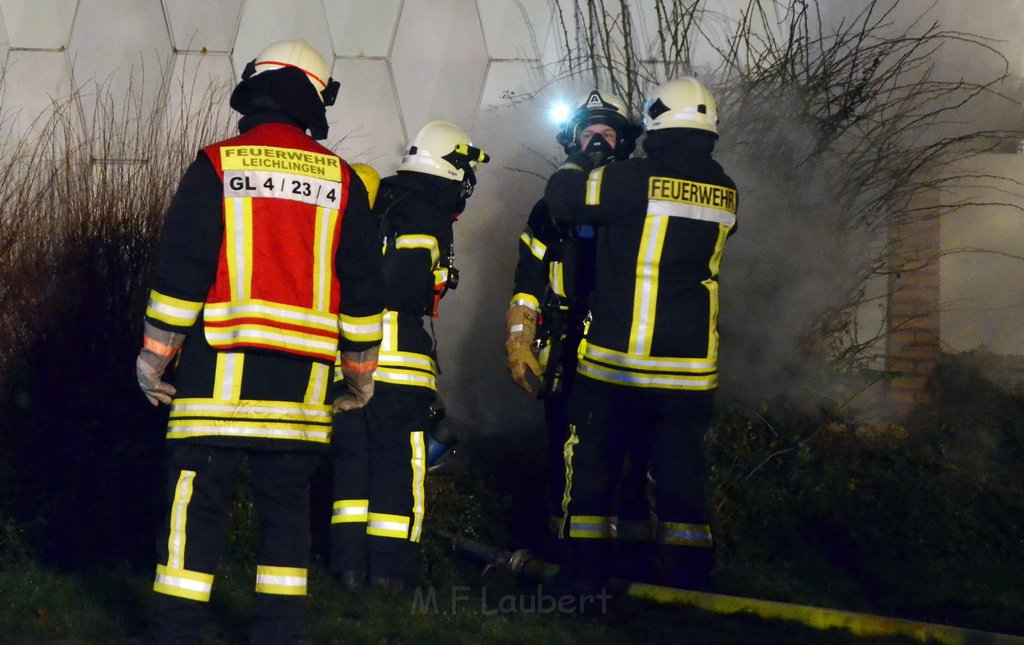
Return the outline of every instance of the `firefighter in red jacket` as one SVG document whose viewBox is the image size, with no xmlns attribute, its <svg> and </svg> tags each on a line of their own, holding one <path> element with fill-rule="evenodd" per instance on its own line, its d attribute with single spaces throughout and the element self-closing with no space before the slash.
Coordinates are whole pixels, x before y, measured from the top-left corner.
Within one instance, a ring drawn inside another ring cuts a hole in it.
<svg viewBox="0 0 1024 645">
<path fill-rule="evenodd" d="M 409 146 L 395 174 L 382 180 L 374 209 L 380 223 L 384 249 L 384 328 L 378 366 L 374 374 L 375 397 L 364 409 L 337 415 L 334 436 L 334 496 L 330 535 L 330 568 L 349 589 L 368 585 L 401 588 L 411 583 L 416 573 L 425 510 L 424 487 L 431 408 L 437 394 L 437 353 L 432 331 L 425 329 L 424 318 L 437 317 L 439 300 L 458 283 L 452 226 L 463 210 L 476 182 L 474 167 L 489 160 L 487 155 L 472 145 L 466 133 L 452 123 L 434 120 L 421 128 Z"/>
<path fill-rule="evenodd" d="M 146 639 L 152 642 L 200 642 L 217 563 L 228 532 L 230 507 L 241 467 L 248 462 L 253 500 L 261 531 L 256 551 L 255 598 L 249 628 L 251 643 L 291 643 L 304 637 L 309 553 L 309 478 L 330 441 L 333 409 L 363 406 L 373 394 L 372 373 L 381 336 L 380 247 L 365 184 L 349 164 L 314 140 L 327 137 L 326 107 L 333 104 L 338 87 L 325 60 L 302 40 L 275 42 L 249 63 L 231 97 L 231 107 L 242 114 L 239 136 L 205 147 L 187 170 L 166 215 L 158 246 L 153 285 L 145 318 L 144 344 L 137 361 L 138 382 L 151 404 L 170 404 L 168 430 L 168 513 L 159 538 L 154 607 Z M 332 370 L 339 350 L 348 391 L 331 401 Z M 174 386 L 163 379 L 168 366 L 180 355 Z"/>
<path fill-rule="evenodd" d="M 545 199 L 535 203 L 519 241 L 519 260 L 515 270 L 513 294 L 506 317 L 506 349 L 508 370 L 514 382 L 527 392 L 533 392 L 532 376 L 539 379 L 538 396 L 543 399 L 548 432 L 546 472 L 549 516 L 553 536 L 557 536 L 562 528 L 565 476 L 564 448 L 568 433 L 566 406 L 575 376 L 577 347 L 581 339 L 594 279 L 596 241 L 592 225 L 559 226 L 551 219 Z M 630 116 L 626 104 L 615 95 L 595 89 L 578 99 L 555 138 L 568 156 L 586 149 L 595 166 L 628 159 L 642 130 Z M 633 551 L 630 570 L 619 573 L 632 579 L 643 578 L 642 563 L 651 540 L 646 493 L 646 457 L 637 444 L 630 458 L 619 495 L 621 503 L 616 534 L 620 551 Z"/>
<path fill-rule="evenodd" d="M 554 220 L 567 224 L 593 224 L 597 230 L 596 284 L 591 300 L 592 321 L 579 350 L 578 377 L 569 406 L 570 436 L 567 445 L 568 542 L 570 554 L 563 566 L 563 577 L 586 586 L 602 585 L 607 577 L 615 515 L 613 498 L 623 446 L 638 440 L 648 441 L 657 528 L 659 582 L 685 588 L 708 588 L 713 560 L 713 543 L 705 494 L 704 436 L 711 422 L 713 395 L 717 386 L 718 331 L 718 272 L 726 239 L 735 231 L 738 194 L 734 183 L 711 155 L 717 138 L 716 108 L 710 92 L 698 80 L 689 77 L 666 82 L 651 94 L 645 106 L 645 157 L 594 168 L 586 154 L 575 154 L 550 178 L 545 195 Z"/>
</svg>

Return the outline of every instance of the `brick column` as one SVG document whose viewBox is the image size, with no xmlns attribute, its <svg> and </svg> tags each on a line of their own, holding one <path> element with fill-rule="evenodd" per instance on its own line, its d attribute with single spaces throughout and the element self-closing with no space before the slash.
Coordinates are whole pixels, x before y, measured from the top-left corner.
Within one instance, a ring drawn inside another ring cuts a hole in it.
<svg viewBox="0 0 1024 645">
<path fill-rule="evenodd" d="M 939 316 L 940 282 L 938 254 L 940 247 L 940 222 L 938 217 L 929 215 L 920 221 L 896 225 L 890 231 L 891 250 L 889 258 L 890 275 L 887 303 L 887 368 L 894 375 L 888 385 L 890 398 L 900 412 L 906 412 L 916 405 L 929 402 L 930 396 L 925 384 L 939 362 L 940 353 L 940 320 Z M 937 205 L 938 194 L 934 191 L 915 200 L 914 208 L 931 208 Z"/>
</svg>

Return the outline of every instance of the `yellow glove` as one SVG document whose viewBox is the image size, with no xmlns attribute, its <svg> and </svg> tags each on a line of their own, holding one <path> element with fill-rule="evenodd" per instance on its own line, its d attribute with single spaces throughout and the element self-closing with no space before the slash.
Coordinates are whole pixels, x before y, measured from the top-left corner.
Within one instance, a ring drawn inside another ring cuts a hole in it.
<svg viewBox="0 0 1024 645">
<path fill-rule="evenodd" d="M 532 308 L 522 305 L 514 305 L 509 308 L 506 321 L 507 325 L 506 351 L 507 357 L 507 367 L 514 382 L 527 392 L 532 392 L 533 388 L 527 375 L 528 369 L 536 378 L 540 378 L 543 372 L 533 352 L 532 347 L 536 332 L 537 312 Z"/>
<path fill-rule="evenodd" d="M 333 402 L 333 410 L 338 413 L 363 408 L 374 395 L 374 384 L 373 375 L 378 363 L 379 346 L 375 346 L 367 350 L 359 352 L 353 351 L 341 352 L 341 369 L 344 382 L 348 391 L 336 397 Z"/>
</svg>

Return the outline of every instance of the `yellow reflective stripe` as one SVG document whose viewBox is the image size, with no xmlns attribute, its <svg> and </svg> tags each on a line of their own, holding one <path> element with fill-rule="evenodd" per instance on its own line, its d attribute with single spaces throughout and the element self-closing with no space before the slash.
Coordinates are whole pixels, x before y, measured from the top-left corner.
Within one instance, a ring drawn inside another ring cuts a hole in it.
<svg viewBox="0 0 1024 645">
<path fill-rule="evenodd" d="M 239 318 L 256 318 L 268 321 L 302 326 L 328 332 L 336 332 L 338 324 L 337 315 L 327 312 L 327 305 L 320 312 L 309 308 L 289 305 L 258 299 L 248 299 L 229 302 L 207 304 L 204 313 L 204 320 L 217 323 L 229 322 Z"/>
<path fill-rule="evenodd" d="M 378 365 L 385 367 L 392 367 L 418 369 L 431 372 L 436 374 L 436 361 L 431 357 L 426 355 L 413 352 L 395 351 L 379 352 Z"/>
<path fill-rule="evenodd" d="M 715 280 L 709 279 L 701 282 L 709 290 L 709 309 L 708 332 L 708 351 L 710 359 L 717 361 L 719 340 L 717 325 L 717 321 L 719 310 L 719 297 L 718 282 Z"/>
<path fill-rule="evenodd" d="M 586 186 L 585 205 L 600 205 L 600 194 L 604 171 L 607 166 L 603 166 L 590 172 L 587 179 Z"/>
<path fill-rule="evenodd" d="M 340 324 L 342 336 L 348 340 L 356 342 L 380 342 L 383 334 L 383 312 L 374 315 L 358 317 L 340 314 Z"/>
<path fill-rule="evenodd" d="M 210 598 L 214 575 L 161 565 L 157 565 L 153 589 L 157 593 L 203 602 L 208 602 Z"/>
<path fill-rule="evenodd" d="M 379 354 L 383 355 L 389 352 L 396 351 L 398 347 L 398 327 L 397 312 L 385 310 L 382 320 L 382 341 Z"/>
<path fill-rule="evenodd" d="M 572 516 L 569 525 L 569 536 L 573 538 L 596 539 L 611 539 L 614 535 L 614 531 L 615 517 L 599 516 Z"/>
<path fill-rule="evenodd" d="M 320 335 L 311 334 L 254 323 L 245 323 L 216 327 L 206 326 L 205 337 L 212 347 L 221 347 L 244 343 L 270 348 L 302 351 L 325 357 L 332 361 L 337 348 L 337 341 Z"/>
<path fill-rule="evenodd" d="M 442 267 L 433 271 L 434 281 L 434 286 L 437 287 L 445 285 L 448 282 L 449 272 L 448 268 Z"/>
<path fill-rule="evenodd" d="M 330 426 L 320 428 L 306 425 L 270 421 L 262 422 L 228 421 L 216 419 L 212 420 L 173 420 L 169 422 L 166 438 L 170 440 L 210 436 L 230 437 L 250 439 L 273 439 L 302 441 L 325 444 L 329 443 L 331 429 Z"/>
<path fill-rule="evenodd" d="M 367 534 L 382 537 L 406 539 L 408 535 L 409 523 L 409 518 L 404 516 L 369 512 L 368 516 L 367 529 Z"/>
<path fill-rule="evenodd" d="M 368 505 L 369 503 L 367 499 L 353 499 L 349 500 L 338 500 L 333 503 L 331 524 L 343 523 L 363 523 L 367 522 L 368 516 Z"/>
<path fill-rule="evenodd" d="M 238 352 L 221 352 L 217 354 L 215 371 L 214 390 L 217 399 L 228 401 L 238 401 L 241 397 L 241 388 L 245 354 Z M 181 407 L 176 403 L 174 407 Z"/>
<path fill-rule="evenodd" d="M 571 170 L 582 171 L 584 170 L 582 166 L 573 162 L 566 161 L 560 166 L 559 166 L 558 170 Z"/>
<path fill-rule="evenodd" d="M 661 522 L 658 526 L 658 541 L 664 544 L 710 548 L 714 545 L 710 526 L 705 524 L 676 523 L 670 522 Z"/>
<path fill-rule="evenodd" d="M 309 380 L 303 401 L 308 404 L 322 405 L 326 402 L 328 381 L 330 376 L 330 366 L 318 362 L 314 362 L 311 367 Z"/>
<path fill-rule="evenodd" d="M 374 373 L 374 380 L 377 382 L 382 382 L 400 385 L 407 385 L 428 388 L 436 391 L 437 387 L 436 382 L 436 377 L 432 374 L 414 370 L 408 370 L 383 367 L 379 366 Z"/>
<path fill-rule="evenodd" d="M 427 235 L 420 234 L 418 235 L 401 235 L 396 238 L 395 245 L 395 249 L 415 249 L 419 248 L 428 250 L 430 254 L 432 268 L 437 266 L 440 256 L 440 252 L 438 242 L 435 237 Z"/>
<path fill-rule="evenodd" d="M 569 506 L 572 498 L 573 468 L 574 448 L 579 442 L 575 424 L 569 424 L 569 435 L 563 445 L 563 458 L 565 470 L 565 484 L 562 501 L 562 516 L 558 532 L 558 536 L 560 539 L 565 537 L 566 527 L 566 522 L 569 515 Z"/>
<path fill-rule="evenodd" d="M 151 290 L 145 316 L 176 326 L 190 326 L 195 322 L 203 308 L 204 303 L 174 298 L 160 293 L 155 290 Z"/>
<path fill-rule="evenodd" d="M 564 284 L 563 263 L 559 261 L 551 262 L 549 266 L 549 281 L 552 291 L 559 297 L 566 297 L 566 293 Z"/>
<path fill-rule="evenodd" d="M 331 405 L 314 405 L 300 402 L 278 401 L 268 401 L 252 399 L 226 401 L 212 398 L 182 398 L 174 400 L 169 414 L 172 419 L 192 416 L 203 417 L 214 417 L 224 419 L 254 419 L 270 417 L 300 422 L 321 423 L 331 424 L 333 413 Z"/>
<path fill-rule="evenodd" d="M 257 570 L 255 590 L 258 593 L 281 595 L 305 596 L 307 592 L 307 584 L 308 576 L 306 568 L 281 567 L 274 566 L 258 565 Z"/>
<path fill-rule="evenodd" d="M 637 356 L 596 345 L 592 343 L 588 343 L 582 350 L 581 356 L 593 360 L 628 369 L 647 371 L 704 372 L 714 372 L 717 368 L 717 361 L 713 358 L 690 358 L 647 356 Z"/>
<path fill-rule="evenodd" d="M 318 311 L 328 311 L 330 304 L 331 287 L 333 283 L 334 269 L 334 234 L 338 218 L 338 210 L 316 207 L 313 267 L 313 308 Z"/>
<path fill-rule="evenodd" d="M 249 299 L 252 275 L 252 198 L 226 198 L 225 203 L 225 242 L 231 298 L 235 301 Z"/>
<path fill-rule="evenodd" d="M 593 379 L 608 383 L 636 387 L 702 391 L 716 388 L 718 384 L 717 373 L 701 375 L 655 374 L 618 370 L 595 364 L 585 359 L 581 359 L 577 372 Z"/>
<path fill-rule="evenodd" d="M 533 256 L 539 260 L 543 260 L 547 250 L 547 245 L 534 236 L 531 229 L 527 228 L 520 236 L 520 240 L 528 249 Z"/>
<path fill-rule="evenodd" d="M 668 217 L 648 214 L 645 219 L 642 236 L 637 255 L 631 330 L 629 340 L 630 353 L 640 355 L 649 354 L 655 325 L 661 255 L 668 223 Z"/>
<path fill-rule="evenodd" d="M 179 570 L 184 568 L 184 560 L 187 532 L 188 507 L 194 490 L 195 471 L 181 469 L 174 491 L 170 512 L 170 518 L 167 550 L 168 548 L 168 557 L 167 566 L 172 569 Z"/>
<path fill-rule="evenodd" d="M 649 200 L 648 205 L 648 215 L 660 215 L 708 222 L 730 227 L 735 225 L 736 215 L 732 212 L 709 207 L 683 203 L 657 200 Z"/>
<path fill-rule="evenodd" d="M 539 301 L 537 297 L 531 294 L 523 292 L 516 292 L 513 296 L 509 304 L 510 307 L 519 305 L 527 307 L 535 311 L 539 309 Z"/>
<path fill-rule="evenodd" d="M 425 510 L 425 494 L 424 489 L 426 466 L 426 449 L 423 431 L 410 432 L 412 484 L 413 505 L 412 510 L 412 524 L 409 534 L 410 541 L 415 542 L 420 541 Z"/>
</svg>

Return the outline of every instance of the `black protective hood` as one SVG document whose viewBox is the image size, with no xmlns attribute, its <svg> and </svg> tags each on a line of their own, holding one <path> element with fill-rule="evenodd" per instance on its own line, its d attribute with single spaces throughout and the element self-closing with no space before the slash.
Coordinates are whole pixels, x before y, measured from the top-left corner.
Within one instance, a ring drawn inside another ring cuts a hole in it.
<svg viewBox="0 0 1024 645">
<path fill-rule="evenodd" d="M 302 71 L 293 67 L 285 67 L 263 72 L 243 80 L 235 87 L 230 100 L 230 106 L 245 117 L 257 116 L 263 113 L 278 113 L 287 116 L 300 127 L 309 131 L 311 138 L 318 140 L 326 139 L 329 128 L 326 117 L 326 109 L 319 94 Z"/>
<path fill-rule="evenodd" d="M 460 182 L 424 173 L 411 171 L 400 171 L 394 175 L 384 179 L 381 183 L 381 190 L 392 187 L 397 187 L 401 190 L 410 190 L 418 192 L 445 212 L 455 216 L 462 213 L 467 202 L 461 195 L 462 186 Z"/>
<path fill-rule="evenodd" d="M 643 149 L 650 158 L 675 166 L 685 165 L 696 158 L 703 158 L 710 159 L 715 146 L 717 135 L 708 131 L 690 128 L 668 128 L 648 132 L 643 142 Z"/>
</svg>

